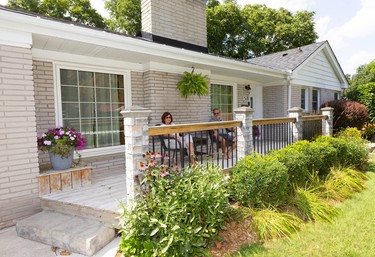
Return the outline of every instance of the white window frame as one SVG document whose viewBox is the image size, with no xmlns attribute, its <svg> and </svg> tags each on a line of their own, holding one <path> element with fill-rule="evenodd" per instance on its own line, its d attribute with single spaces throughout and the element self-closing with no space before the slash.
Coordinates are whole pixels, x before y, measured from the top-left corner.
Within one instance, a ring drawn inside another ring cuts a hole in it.
<svg viewBox="0 0 375 257">
<path fill-rule="evenodd" d="M 55 108 L 56 126 L 62 124 L 62 107 L 61 92 L 60 69 L 76 70 L 83 71 L 104 73 L 120 75 L 124 77 L 124 107 L 127 108 L 132 105 L 131 100 L 131 70 L 122 70 L 115 68 L 109 68 L 96 66 L 73 64 L 75 63 L 57 62 L 54 66 L 54 70 L 55 100 Z M 118 146 L 112 146 L 106 147 L 81 150 L 80 153 L 83 158 L 92 157 L 110 154 L 123 153 L 125 152 L 125 145 L 120 145 Z"/>
<path fill-rule="evenodd" d="M 210 83 L 210 95 L 211 93 L 211 85 L 217 85 L 232 86 L 233 88 L 233 111 L 232 116 L 234 119 L 235 112 L 234 114 L 234 109 L 238 108 L 238 96 L 237 94 L 238 84 L 236 83 L 225 81 L 215 80 L 211 80 Z M 210 108 L 212 109 L 212 107 L 210 104 Z M 211 109 L 210 111 L 212 111 Z M 211 99 L 210 100 L 211 102 Z"/>
</svg>

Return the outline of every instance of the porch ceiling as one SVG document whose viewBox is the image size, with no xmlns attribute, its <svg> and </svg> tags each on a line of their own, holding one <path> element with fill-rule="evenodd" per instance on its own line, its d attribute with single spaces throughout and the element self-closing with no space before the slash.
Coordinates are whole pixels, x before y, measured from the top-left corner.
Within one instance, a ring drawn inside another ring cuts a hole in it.
<svg viewBox="0 0 375 257">
<path fill-rule="evenodd" d="M 233 59 L 220 57 L 208 54 L 199 53 L 191 51 L 163 45 L 151 42 L 138 38 L 131 38 L 129 39 L 140 43 L 138 48 L 133 47 L 136 43 L 128 46 L 127 42 L 117 42 L 113 44 L 103 42 L 94 38 L 89 42 L 83 42 L 80 40 L 67 39 L 56 36 L 37 34 L 33 33 L 33 48 L 37 49 L 77 55 L 87 56 L 97 58 L 141 64 L 145 67 L 151 62 L 183 67 L 195 67 L 204 70 L 210 71 L 211 75 L 215 75 L 227 77 L 232 77 L 242 81 L 257 82 L 264 84 L 274 83 L 284 78 L 284 73 L 280 71 L 276 71 L 268 70 L 262 67 Z"/>
</svg>

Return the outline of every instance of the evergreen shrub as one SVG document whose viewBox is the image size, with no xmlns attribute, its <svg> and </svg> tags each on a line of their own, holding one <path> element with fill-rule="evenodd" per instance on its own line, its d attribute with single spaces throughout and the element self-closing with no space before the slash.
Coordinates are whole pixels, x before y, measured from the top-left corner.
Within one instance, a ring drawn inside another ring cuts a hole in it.
<svg viewBox="0 0 375 257">
<path fill-rule="evenodd" d="M 241 160 L 232 168 L 230 172 L 229 187 L 230 197 L 239 202 L 244 206 L 250 207 L 277 206 L 285 202 L 287 195 L 288 176 L 287 169 L 282 163 L 278 161 L 276 157 L 269 155 L 264 156 L 254 153 L 254 154 L 247 156 Z"/>
</svg>

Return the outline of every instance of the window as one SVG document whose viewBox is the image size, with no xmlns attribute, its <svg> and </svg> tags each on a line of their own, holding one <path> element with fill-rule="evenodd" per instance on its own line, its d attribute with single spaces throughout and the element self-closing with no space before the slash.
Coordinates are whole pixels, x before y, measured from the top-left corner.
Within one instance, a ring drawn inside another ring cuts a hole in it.
<svg viewBox="0 0 375 257">
<path fill-rule="evenodd" d="M 114 146 L 124 145 L 124 134 L 123 119 L 120 111 L 125 103 L 124 99 L 125 95 L 124 88 L 124 75 L 95 72 L 67 69 L 60 69 L 61 102 L 62 122 L 63 126 L 69 126 L 81 131 L 84 136 L 88 139 L 85 149 L 90 149 Z"/>
<path fill-rule="evenodd" d="M 304 89 L 301 89 L 301 108 L 305 110 L 306 108 L 306 89 L 302 88 Z"/>
<path fill-rule="evenodd" d="M 233 118 L 233 86 L 224 85 L 212 84 L 211 87 L 211 110 L 215 108 L 216 108 L 220 109 L 221 113 L 221 118 L 224 120 L 232 120 Z"/>
<path fill-rule="evenodd" d="M 339 93 L 335 92 L 334 95 L 334 100 L 339 100 Z"/>
<path fill-rule="evenodd" d="M 314 113 L 318 113 L 319 111 L 319 91 L 317 90 L 312 90 L 312 109 Z"/>
</svg>

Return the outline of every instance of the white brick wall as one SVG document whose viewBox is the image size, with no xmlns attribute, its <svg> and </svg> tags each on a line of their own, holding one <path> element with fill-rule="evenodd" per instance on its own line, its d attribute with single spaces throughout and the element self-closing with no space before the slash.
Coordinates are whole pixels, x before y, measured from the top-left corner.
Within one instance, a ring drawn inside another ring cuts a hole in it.
<svg viewBox="0 0 375 257">
<path fill-rule="evenodd" d="M 144 107 L 148 108 L 153 111 L 151 112 L 149 124 L 154 125 L 161 122 L 161 116 L 164 112 L 168 111 L 172 113 L 174 119 L 174 123 L 179 124 L 189 123 L 206 122 L 210 119 L 211 114 L 210 109 L 210 95 L 200 96 L 202 97 L 195 96 L 191 96 L 186 99 L 182 98 L 178 89 L 177 88 L 177 83 L 181 77 L 181 74 L 177 74 L 164 72 L 149 71 L 144 74 Z"/>
<path fill-rule="evenodd" d="M 287 87 L 285 86 L 270 86 L 268 87 L 264 87 L 263 90 L 263 97 L 264 103 L 263 101 L 264 118 L 281 117 L 285 117 L 288 115 L 287 112 Z"/>
<path fill-rule="evenodd" d="M 31 50 L 25 48 L 6 46 L 0 45 L 0 157 L 0 229 L 9 226 L 13 225 L 19 220 L 40 211 L 40 204 L 38 198 L 38 185 L 36 177 L 39 173 L 37 148 L 36 141 L 36 135 L 35 103 L 33 85 Z"/>
<path fill-rule="evenodd" d="M 206 5 L 204 0 L 142 0 L 142 30 L 149 33 L 156 35 L 189 43 L 205 47 L 207 46 L 206 10 Z"/>
</svg>

